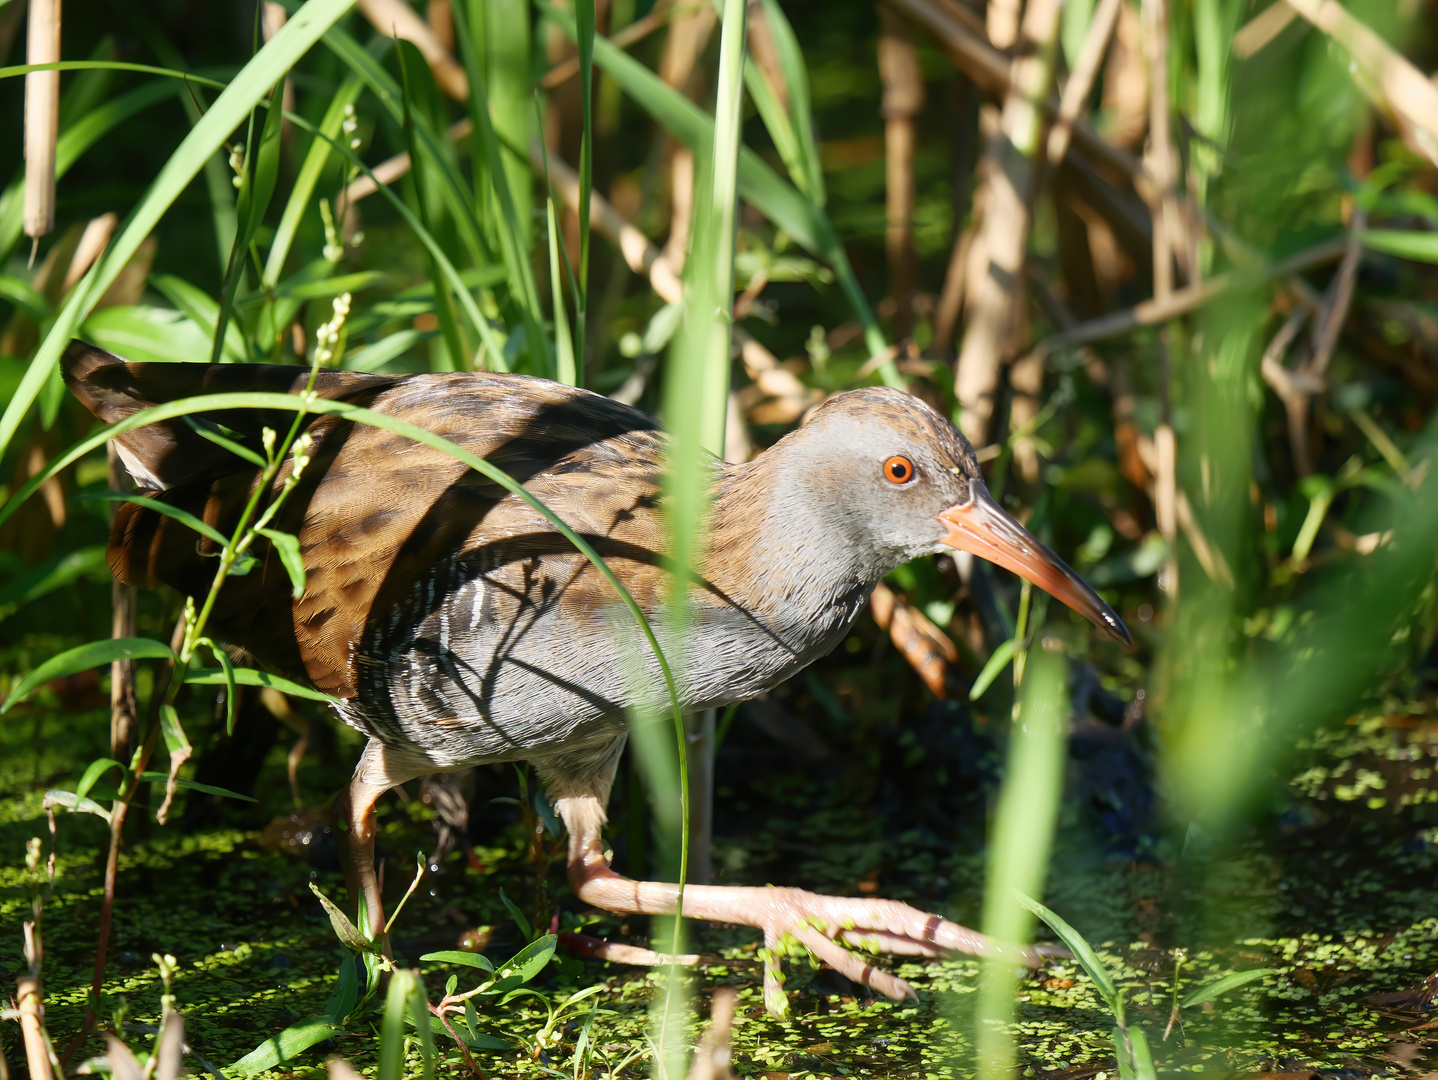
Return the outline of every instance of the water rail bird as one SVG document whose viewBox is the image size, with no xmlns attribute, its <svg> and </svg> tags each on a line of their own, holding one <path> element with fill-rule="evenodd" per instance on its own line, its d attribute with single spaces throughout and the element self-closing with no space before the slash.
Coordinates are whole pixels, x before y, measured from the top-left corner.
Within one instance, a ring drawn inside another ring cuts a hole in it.
<svg viewBox="0 0 1438 1080">
<path fill-rule="evenodd" d="M 425 774 L 524 759 L 537 768 L 568 832 L 569 879 L 580 902 L 618 913 L 674 914 L 678 886 L 623 877 L 609 867 L 601 834 L 607 801 L 633 709 L 663 717 L 665 696 L 658 665 L 612 586 L 542 515 L 494 481 L 438 450 L 386 430 L 331 415 L 309 415 L 310 461 L 270 526 L 297 536 L 304 561 L 304 591 L 297 599 L 277 553 L 256 545 L 260 566 L 223 584 L 207 631 L 280 675 L 309 683 L 336 699 L 335 714 L 370 737 L 348 790 L 336 803 L 349 828 L 342 845 L 351 884 L 368 905 L 371 926 L 384 926 L 373 856 L 375 802 L 388 789 Z M 931 553 L 965 550 L 1025 576 L 1087 618 L 1108 638 L 1128 644 L 1129 632 L 1107 603 L 989 496 L 972 448 L 952 425 L 924 402 L 896 389 L 864 388 L 833 395 L 802 425 L 748 463 L 706 462 L 712 499 L 690 587 L 684 640 L 675 646 L 677 692 L 686 711 L 748 700 L 794 674 L 841 642 L 878 580 L 901 564 Z M 322 370 L 315 394 L 407 421 L 449 439 L 508 473 L 593 545 L 658 627 L 672 594 L 662 493 L 668 442 L 652 417 L 596 394 L 529 376 L 481 373 L 382 375 Z M 786 932 L 844 975 L 897 999 L 913 990 L 844 944 L 914 955 L 1009 950 L 957 924 L 890 900 L 822 896 L 790 888 L 688 885 L 683 894 L 684 916 L 761 928 L 771 948 Z M 117 436 L 119 453 L 144 495 L 184 508 L 229 536 L 258 481 L 256 465 L 204 436 L 206 425 L 258 451 L 265 427 L 286 431 L 293 414 L 258 409 L 165 420 Z M 309 371 L 289 366 L 132 363 L 77 340 L 63 359 L 66 385 L 98 418 L 113 423 L 152 405 L 204 393 L 304 390 Z M 172 518 L 136 504 L 120 504 L 109 548 L 110 565 L 125 582 L 203 596 L 213 581 L 215 545 Z M 765 978 L 769 1006 L 782 1010 L 782 994 Z M 1038 952 L 1020 949 L 1015 959 L 1035 963 Z"/>
</svg>

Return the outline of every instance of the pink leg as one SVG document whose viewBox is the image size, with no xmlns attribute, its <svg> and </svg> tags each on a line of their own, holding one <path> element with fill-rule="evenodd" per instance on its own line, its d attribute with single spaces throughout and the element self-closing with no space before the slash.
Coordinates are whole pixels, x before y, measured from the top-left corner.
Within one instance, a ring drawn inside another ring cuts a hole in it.
<svg viewBox="0 0 1438 1080">
<path fill-rule="evenodd" d="M 894 999 L 917 996 L 907 982 L 869 963 L 864 957 L 843 947 L 839 941 L 881 952 L 936 957 L 954 951 L 990 957 L 1006 957 L 1033 968 L 1043 961 L 1044 950 L 997 944 L 977 932 L 896 901 L 823 896 L 792 888 L 689 885 L 684 889 L 684 916 L 760 928 L 765 936 L 765 1004 L 773 1015 L 788 1013 L 778 961 L 785 934 L 846 977 Z M 608 864 L 599 834 L 605 819 L 601 801 L 593 795 L 557 799 L 557 807 L 570 832 L 569 875 L 574 892 L 584 902 L 615 913 L 674 914 L 678 900 L 677 884 L 633 881 L 614 872 Z"/>
<path fill-rule="evenodd" d="M 375 806 L 379 798 L 390 789 L 429 769 L 414 770 L 376 739 L 371 739 L 361 757 L 350 785 L 336 799 L 331 810 L 336 827 L 337 848 L 352 903 L 364 902 L 371 934 L 376 935 L 383 931 L 385 920 L 382 898 L 374 858 L 374 844 L 376 832 Z"/>
</svg>

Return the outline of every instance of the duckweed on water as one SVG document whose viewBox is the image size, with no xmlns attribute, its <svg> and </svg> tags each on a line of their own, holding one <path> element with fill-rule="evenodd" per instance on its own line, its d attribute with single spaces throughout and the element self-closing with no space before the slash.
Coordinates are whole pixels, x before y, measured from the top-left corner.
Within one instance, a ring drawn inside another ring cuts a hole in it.
<svg viewBox="0 0 1438 1080">
<path fill-rule="evenodd" d="M 1424 801 L 1345 799 L 1343 787 L 1398 791 L 1436 756 L 1423 728 L 1396 728 L 1377 718 L 1311 739 L 1274 838 L 1255 835 L 1235 851 L 1175 854 L 1157 840 L 1150 856 L 1114 858 L 1070 813 L 1049 884 L 1048 902 L 1088 935 L 1129 1001 L 1130 1020 L 1148 1031 L 1161 1072 L 1205 1073 L 1319 1069 L 1354 1075 L 1396 1073 L 1395 1046 L 1409 1065 L 1424 1065 L 1427 1011 L 1373 997 L 1415 986 L 1438 967 L 1438 899 Z M 193 1047 L 222 1066 L 297 1019 L 321 1012 L 345 956 L 307 885 L 344 895 L 332 857 L 312 849 L 299 858 L 262 837 L 258 811 L 246 807 L 221 826 L 143 830 L 121 858 L 121 893 L 105 991 L 108 1008 L 124 998 L 132 1024 L 157 1022 L 161 987 L 150 953 L 172 952 L 181 966 L 174 987 Z M 740 991 L 732 1057 L 738 1075 L 966 1078 L 975 1075 L 972 1015 L 980 965 L 970 958 L 894 965 L 920 992 L 919 1002 L 888 1002 L 800 962 L 788 967 L 793 1019 L 776 1023 L 763 1012 L 752 932 L 699 927 L 697 944 L 716 961 L 690 976 L 701 1000 L 690 1034 L 702 1027 L 708 993 L 725 984 Z M 927 828 L 887 836 L 875 817 L 817 782 L 780 794 L 789 811 L 760 813 L 761 827 L 718 837 L 733 881 L 803 883 L 843 892 L 877 876 L 882 892 L 973 919 L 983 850 L 975 838 L 947 850 Z M 562 958 L 534 983 L 552 1007 L 598 980 L 605 991 L 579 1005 L 542 1049 L 534 1044 L 548 1017 L 542 1002 L 524 997 L 481 1013 L 481 1027 L 517 1049 L 476 1052 L 491 1075 L 528 1076 L 571 1070 L 575 1041 L 592 1010 L 593 1075 L 603 1075 L 642 1045 L 659 973 Z M 508 956 L 520 944 L 497 896 L 536 898 L 520 826 L 511 822 L 468 858 L 454 851 L 406 911 L 396 937 L 398 959 L 449 947 L 480 926 L 494 957 Z M 1024 1077 L 1114 1075 L 1111 1015 L 1076 962 L 1054 959 L 1021 980 L 1013 1026 Z M 93 819 L 61 816 L 56 889 L 45 918 L 48 1019 L 62 1043 L 81 1023 L 93 954 L 104 833 Z M 30 912 L 23 840 L 46 832 L 40 794 L 20 789 L 0 800 L 0 975 L 10 981 L 21 968 L 19 924 Z M 364 1020 L 271 1076 L 309 1076 L 334 1052 L 372 1070 L 376 1041 Z M 383 828 L 391 854 L 431 844 L 430 814 L 418 801 L 388 809 Z M 1164 1042 L 1174 999 L 1233 972 L 1260 967 L 1277 972 L 1180 1015 Z M 585 931 L 643 941 L 643 928 L 591 914 Z M 1197 911 L 1183 901 L 1184 884 L 1198 875 L 1221 901 Z M 756 791 L 739 791 L 721 823 L 754 817 Z M 546 882 L 562 910 L 573 910 L 555 864 Z M 450 971 L 441 965 L 422 966 L 434 1000 Z M 649 1066 L 632 1058 L 624 1074 L 638 1078 Z"/>
</svg>

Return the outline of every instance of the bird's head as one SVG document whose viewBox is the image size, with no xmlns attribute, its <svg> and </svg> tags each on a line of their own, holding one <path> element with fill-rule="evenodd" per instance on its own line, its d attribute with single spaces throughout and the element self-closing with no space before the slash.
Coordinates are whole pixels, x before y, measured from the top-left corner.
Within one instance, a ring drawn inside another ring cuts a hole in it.
<svg viewBox="0 0 1438 1080">
<path fill-rule="evenodd" d="M 956 550 L 967 551 L 1019 574 L 1077 611 L 1113 640 L 1131 645 L 1129 631 L 1111 608 L 1073 571 L 1003 510 L 987 491 L 973 448 L 952 424 L 917 397 L 889 388 L 867 388 L 831 396 L 794 435 L 811 506 L 816 504 L 851 541 L 871 551 L 879 565 L 894 567 L 919 556 Z"/>
</svg>

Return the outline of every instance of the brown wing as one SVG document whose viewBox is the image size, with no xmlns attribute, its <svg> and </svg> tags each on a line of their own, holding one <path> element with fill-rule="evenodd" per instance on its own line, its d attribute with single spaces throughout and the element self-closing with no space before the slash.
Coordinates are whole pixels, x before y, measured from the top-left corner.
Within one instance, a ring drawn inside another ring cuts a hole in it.
<svg viewBox="0 0 1438 1080">
<path fill-rule="evenodd" d="M 305 428 L 315 440 L 312 462 L 272 525 L 299 537 L 306 568 L 306 589 L 296 601 L 277 557 L 263 540 L 253 550 L 262 562 L 250 575 L 228 580 L 213 612 L 214 635 L 246 648 L 264 664 L 341 698 L 356 694 L 356 649 L 370 620 L 381 618 L 443 559 L 481 548 L 501 553 L 538 545 L 562 560 L 574 552 L 531 508 L 452 457 L 382 429 L 321 416 Z M 325 371 L 316 386 L 322 396 L 356 403 L 427 428 L 504 468 L 583 532 L 618 543 L 651 568 L 662 529 L 655 511 L 659 444 L 651 420 L 635 410 L 560 384 L 519 376 L 462 373 L 392 378 Z M 142 482 L 165 488 L 154 496 L 186 508 L 227 534 L 234 528 L 259 476 L 253 466 L 197 434 L 184 420 L 172 420 L 120 437 L 128 465 Z M 65 370 L 70 389 L 102 419 L 113 421 L 151 404 L 204 392 L 255 389 L 295 391 L 307 375 L 295 368 L 248 365 L 132 364 L 77 342 L 66 355 Z M 143 585 L 169 584 L 194 596 L 207 592 L 214 575 L 213 546 L 170 518 L 130 505 L 117 515 L 110 560 L 122 579 Z M 290 414 L 259 415 L 247 410 L 200 418 L 257 447 L 261 428 L 288 420 Z"/>
</svg>

